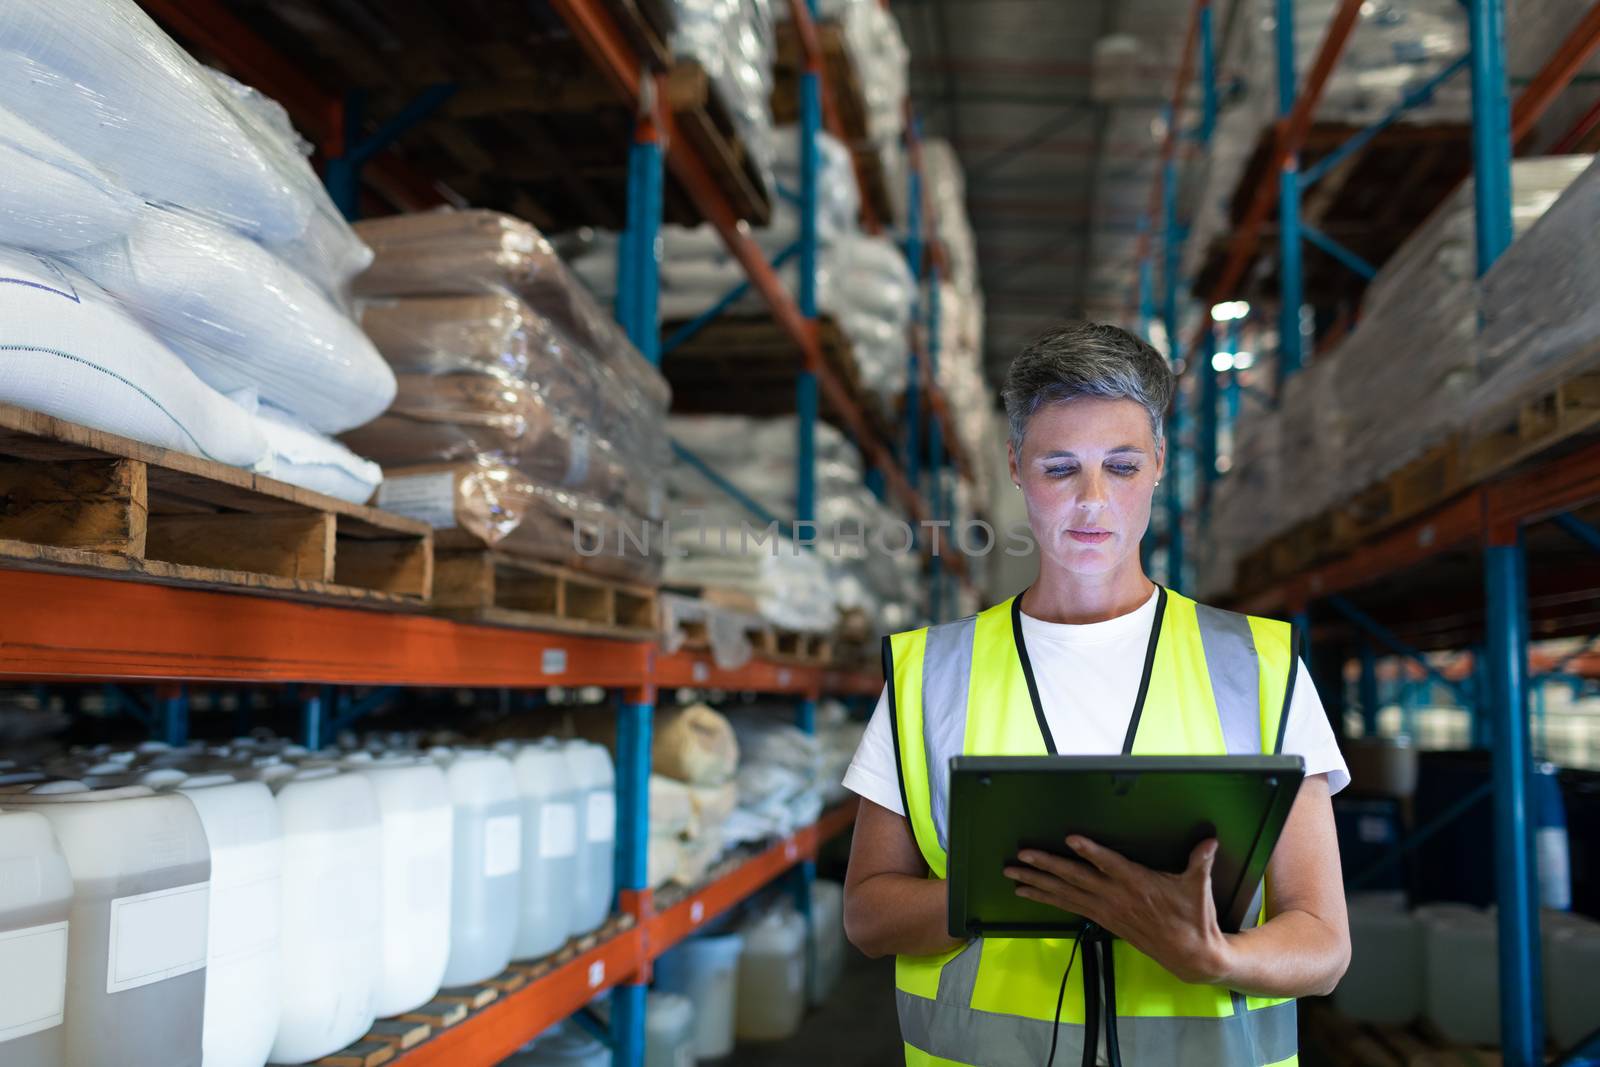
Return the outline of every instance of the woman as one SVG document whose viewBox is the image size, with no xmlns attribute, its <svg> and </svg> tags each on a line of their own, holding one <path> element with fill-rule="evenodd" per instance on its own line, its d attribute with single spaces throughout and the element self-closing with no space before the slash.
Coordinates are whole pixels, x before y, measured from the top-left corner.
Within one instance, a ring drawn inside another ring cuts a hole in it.
<svg viewBox="0 0 1600 1067">
<path fill-rule="evenodd" d="M 1009 465 L 1039 547 L 1040 577 L 1021 595 L 968 619 L 884 638 L 886 688 L 844 782 L 863 798 L 846 883 L 845 922 L 850 941 L 870 956 L 897 955 L 897 998 L 907 1063 L 1000 1066 L 1060 1063 L 1268 1065 L 1297 1062 L 1294 997 L 1330 993 L 1349 962 L 1348 930 L 1330 798 L 1349 777 L 1288 625 L 1210 609 L 1155 585 L 1143 572 L 1139 551 L 1167 454 L 1162 425 L 1176 383 L 1163 357 L 1116 326 L 1074 323 L 1055 328 L 1028 347 L 1011 366 L 1003 393 L 1010 424 Z M 1019 895 L 1084 916 L 1111 937 L 1077 945 L 1070 939 L 952 939 L 947 932 L 944 835 L 948 759 L 957 754 L 1299 754 L 1308 772 L 1270 862 L 1257 921 L 1234 935 L 1220 930 L 1208 884 L 1215 842 L 1201 843 L 1182 874 L 1156 873 L 1079 837 L 1065 843 L 1085 864 L 1025 851 L 1007 871 Z"/>
</svg>

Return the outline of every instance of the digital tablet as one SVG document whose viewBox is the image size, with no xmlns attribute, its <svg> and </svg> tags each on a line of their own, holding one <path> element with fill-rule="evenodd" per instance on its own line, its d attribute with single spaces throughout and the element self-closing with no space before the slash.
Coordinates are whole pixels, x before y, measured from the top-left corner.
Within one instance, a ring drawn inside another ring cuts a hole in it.
<svg viewBox="0 0 1600 1067">
<path fill-rule="evenodd" d="M 991 936 L 1012 937 L 1071 935 L 1083 925 L 1082 917 L 1019 896 L 1004 871 L 1026 847 L 1081 861 L 1064 845 L 1067 835 L 1081 835 L 1153 869 L 1177 874 L 1186 868 L 1193 847 L 1210 837 L 1219 840 L 1212 881 L 1219 925 L 1226 932 L 1236 932 L 1244 921 L 1305 773 L 1301 756 L 1113 756 L 957 757 L 951 760 L 948 864 L 949 930 L 953 937 Z"/>
</svg>

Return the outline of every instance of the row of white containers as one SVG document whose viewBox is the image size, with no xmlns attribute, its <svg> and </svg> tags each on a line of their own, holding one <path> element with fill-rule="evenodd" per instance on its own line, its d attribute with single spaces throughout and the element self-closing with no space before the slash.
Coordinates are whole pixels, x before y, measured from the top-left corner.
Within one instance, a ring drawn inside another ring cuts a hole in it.
<svg viewBox="0 0 1600 1067">
<path fill-rule="evenodd" d="M 287 762 L 273 758 L 195 774 L 171 766 L 125 776 L 143 784 L 90 785 L 70 779 L 0 786 L 0 1063 L 13 1067 L 248 1067 L 309 1062 L 345 1047 L 368 1032 L 375 1018 L 413 1011 L 445 987 L 479 983 L 503 971 L 512 959 L 538 958 L 606 921 L 613 893 L 615 810 L 613 767 L 606 749 L 586 741 L 504 742 L 494 751 L 461 748 Z"/>
<path fill-rule="evenodd" d="M 1402 893 L 1375 892 L 1352 895 L 1349 902 L 1352 962 L 1334 995 L 1335 1004 L 1346 1016 L 1372 1023 L 1403 1024 L 1423 1016 L 1448 1039 L 1465 1045 L 1495 1045 L 1500 1039 L 1497 918 L 1494 911 L 1440 902 L 1406 911 Z M 1600 972 L 1600 923 L 1564 912 L 1548 910 L 1541 912 L 1541 942 L 1546 1030 L 1557 1047 L 1566 1050 L 1600 1026 L 1600 998 L 1593 993 L 1594 975 Z"/>
</svg>

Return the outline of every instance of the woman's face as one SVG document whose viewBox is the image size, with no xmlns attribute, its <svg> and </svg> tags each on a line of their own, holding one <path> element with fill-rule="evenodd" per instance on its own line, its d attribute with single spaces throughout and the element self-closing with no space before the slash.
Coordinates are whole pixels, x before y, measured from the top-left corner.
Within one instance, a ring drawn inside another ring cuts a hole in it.
<svg viewBox="0 0 1600 1067">
<path fill-rule="evenodd" d="M 1085 575 L 1108 574 L 1130 560 L 1137 565 L 1139 543 L 1148 526 L 1155 483 L 1162 475 L 1163 457 L 1155 442 L 1149 415 L 1143 406 L 1132 400 L 1082 397 L 1041 407 L 1027 425 L 1020 455 L 1010 449 L 1011 474 L 1024 495 L 1030 526 L 1043 556 L 1069 572 Z"/>
</svg>

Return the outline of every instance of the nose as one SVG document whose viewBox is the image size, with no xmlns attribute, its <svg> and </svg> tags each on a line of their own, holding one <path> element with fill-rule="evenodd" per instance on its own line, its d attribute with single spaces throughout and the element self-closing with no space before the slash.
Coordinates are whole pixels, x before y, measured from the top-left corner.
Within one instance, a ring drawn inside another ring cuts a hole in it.
<svg viewBox="0 0 1600 1067">
<path fill-rule="evenodd" d="M 1109 503 L 1109 490 L 1106 473 L 1096 467 L 1087 469 L 1081 483 L 1081 489 L 1078 499 L 1078 506 L 1087 511 L 1096 512 L 1104 508 Z"/>
</svg>

